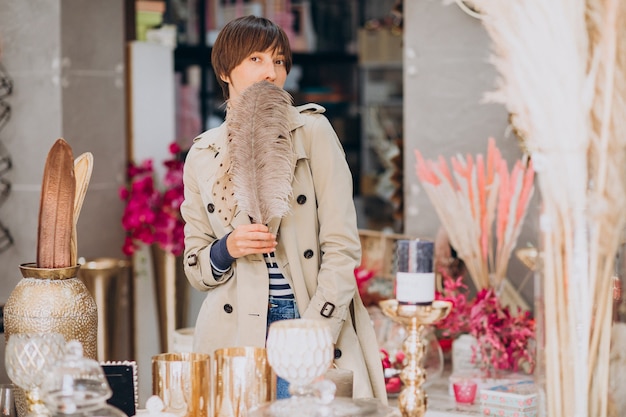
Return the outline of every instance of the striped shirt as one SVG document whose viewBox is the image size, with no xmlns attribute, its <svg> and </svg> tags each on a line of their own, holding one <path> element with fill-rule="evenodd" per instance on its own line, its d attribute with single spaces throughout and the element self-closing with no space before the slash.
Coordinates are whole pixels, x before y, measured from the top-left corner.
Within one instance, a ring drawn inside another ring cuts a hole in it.
<svg viewBox="0 0 626 417">
<path fill-rule="evenodd" d="M 264 255 L 265 260 L 269 275 L 269 296 L 275 298 L 292 299 L 294 298 L 294 294 L 288 282 L 285 278 L 277 264 L 274 252 Z"/>
</svg>

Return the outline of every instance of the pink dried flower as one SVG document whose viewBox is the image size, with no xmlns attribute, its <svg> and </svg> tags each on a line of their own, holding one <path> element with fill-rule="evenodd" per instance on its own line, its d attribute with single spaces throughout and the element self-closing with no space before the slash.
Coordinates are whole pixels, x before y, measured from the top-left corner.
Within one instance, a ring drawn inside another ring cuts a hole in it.
<svg viewBox="0 0 626 417">
<path fill-rule="evenodd" d="M 180 156 L 181 150 L 178 144 L 173 143 L 168 146 L 172 158 L 163 162 L 166 171 L 163 182 L 165 189 L 161 191 L 155 188 L 153 164 L 151 159 L 144 160 L 141 164 L 137 165 L 130 163 L 127 170 L 128 185 L 120 188 L 119 196 L 126 204 L 122 218 L 122 227 L 128 232 L 122 248 L 123 253 L 130 256 L 137 250 L 140 244 L 156 244 L 164 250 L 177 256 L 183 253 L 184 245 L 183 229 L 184 223 L 180 215 L 180 207 L 184 198 L 184 190 L 182 176 L 184 162 Z"/>
<path fill-rule="evenodd" d="M 364 268 L 360 266 L 354 269 L 354 273 L 359 293 L 362 297 L 367 292 L 367 288 L 368 282 L 375 276 L 375 271 Z"/>
<path fill-rule="evenodd" d="M 471 304 L 466 300 L 469 293 L 468 287 L 463 282 L 463 275 L 456 278 L 450 277 L 444 273 L 443 276 L 443 291 L 436 294 L 436 299 L 441 300 L 450 301 L 453 306 L 450 314 L 436 325 L 436 328 L 442 331 L 442 336 L 455 338 L 464 333 L 469 333 L 470 328 L 469 315 Z"/>
<path fill-rule="evenodd" d="M 398 364 L 403 364 L 406 356 L 404 352 L 401 350 L 400 350 L 396 352 L 395 358 L 395 362 Z"/>
<path fill-rule="evenodd" d="M 388 393 L 395 393 L 399 392 L 402 386 L 402 382 L 399 376 L 400 372 L 403 369 L 405 356 L 404 351 L 398 350 L 392 358 L 386 349 L 382 348 L 380 350 L 382 366 L 384 371 L 386 389 Z"/>
<path fill-rule="evenodd" d="M 530 346 L 535 336 L 535 323 L 529 312 L 518 312 L 517 316 L 512 315 L 508 307 L 502 306 L 496 292 L 492 289 L 483 289 L 478 293 L 471 309 L 470 334 L 474 336 L 478 342 L 473 351 L 473 361 L 479 361 L 482 368 L 486 370 L 491 368 L 496 369 L 517 371 L 521 369 L 531 373 L 535 366 L 534 353 Z"/>
<path fill-rule="evenodd" d="M 397 376 L 395 376 L 387 379 L 385 382 L 386 389 L 387 393 L 391 393 L 394 394 L 400 392 L 402 385 L 401 379 Z"/>
<path fill-rule="evenodd" d="M 535 336 L 535 323 L 530 312 L 526 311 L 519 311 L 517 315 L 513 315 L 507 307 L 502 306 L 496 292 L 492 289 L 484 289 L 478 292 L 473 300 L 468 300 L 469 292 L 468 288 L 463 282 L 463 277 L 452 278 L 443 272 L 443 291 L 435 295 L 437 299 L 453 302 L 453 308 L 447 318 L 435 326 L 441 331 L 443 336 L 455 338 L 464 333 L 469 333 L 477 339 L 478 343 L 474 349 L 472 361 L 480 366 L 485 371 L 492 369 L 532 372 L 535 364 L 534 353 L 531 346 Z"/>
<path fill-rule="evenodd" d="M 388 352 L 384 349 L 381 348 L 380 350 L 381 354 L 381 360 L 383 367 L 383 369 L 386 369 L 391 367 L 391 361 Z"/>
</svg>

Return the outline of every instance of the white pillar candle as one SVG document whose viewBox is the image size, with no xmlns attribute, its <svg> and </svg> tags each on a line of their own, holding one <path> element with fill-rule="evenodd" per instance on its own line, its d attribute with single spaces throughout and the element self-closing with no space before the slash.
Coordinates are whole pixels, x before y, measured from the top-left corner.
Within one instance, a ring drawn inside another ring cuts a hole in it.
<svg viewBox="0 0 626 417">
<path fill-rule="evenodd" d="M 433 271 L 433 258 L 434 242 L 426 240 L 400 240 L 397 242 L 396 255 L 396 274 L 395 293 L 397 301 L 401 304 L 418 305 L 430 305 L 434 299 L 435 293 L 435 275 Z"/>
</svg>

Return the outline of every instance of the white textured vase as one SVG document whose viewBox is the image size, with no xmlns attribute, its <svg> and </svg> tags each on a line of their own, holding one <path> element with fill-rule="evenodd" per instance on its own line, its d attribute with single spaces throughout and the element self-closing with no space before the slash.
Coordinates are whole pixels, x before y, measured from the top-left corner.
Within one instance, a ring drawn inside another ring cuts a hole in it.
<svg viewBox="0 0 626 417">
<path fill-rule="evenodd" d="M 328 370 L 332 363 L 333 357 L 333 342 L 329 327 L 322 321 L 307 319 L 294 319 L 275 322 L 270 326 L 267 341 L 267 354 L 270 365 L 278 376 L 286 380 L 291 384 L 290 391 L 296 395 L 321 376 Z"/>
</svg>

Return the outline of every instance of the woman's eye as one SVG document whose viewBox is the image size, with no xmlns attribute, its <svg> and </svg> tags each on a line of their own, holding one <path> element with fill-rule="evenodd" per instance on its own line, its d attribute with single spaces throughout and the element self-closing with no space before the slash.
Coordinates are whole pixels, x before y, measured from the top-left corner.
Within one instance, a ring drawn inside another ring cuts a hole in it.
<svg viewBox="0 0 626 417">
<path fill-rule="evenodd" d="M 278 65 L 285 65 L 285 60 L 283 59 L 277 59 L 276 61 L 275 59 L 275 64 Z"/>
<path fill-rule="evenodd" d="M 255 56 L 253 56 L 249 59 L 254 62 L 255 62 L 259 61 L 259 57 Z"/>
</svg>

